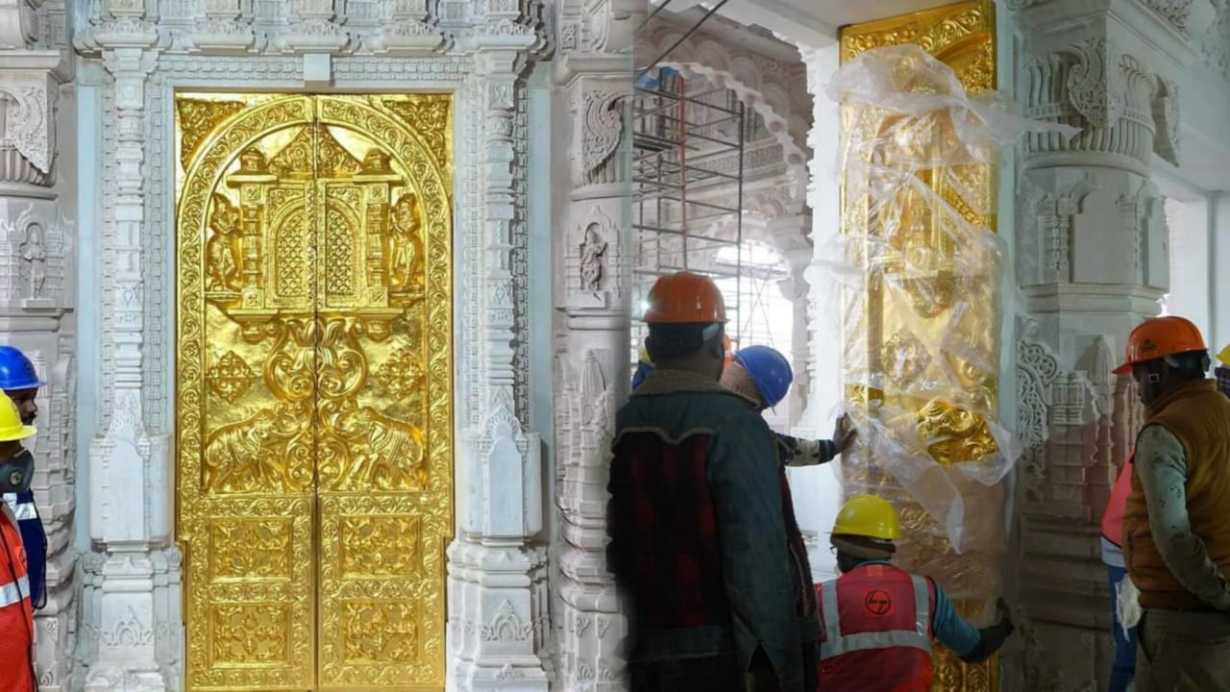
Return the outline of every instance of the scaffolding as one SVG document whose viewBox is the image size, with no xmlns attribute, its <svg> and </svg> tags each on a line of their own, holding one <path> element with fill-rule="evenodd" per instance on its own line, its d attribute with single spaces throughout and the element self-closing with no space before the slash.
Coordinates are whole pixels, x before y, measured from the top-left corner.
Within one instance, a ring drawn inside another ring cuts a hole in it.
<svg viewBox="0 0 1230 692">
<path fill-rule="evenodd" d="M 635 86 L 633 105 L 633 179 L 635 195 L 633 226 L 633 337 L 635 354 L 646 332 L 641 320 L 650 287 L 659 276 L 685 270 L 707 275 L 717 280 L 733 278 L 736 291 L 724 295 L 731 326 L 727 334 L 738 344 L 741 319 L 743 164 L 746 107 L 725 87 L 689 93 L 684 77 L 669 67 L 641 72 Z M 734 248 L 735 261 L 718 261 L 717 255 L 723 248 Z M 734 192 L 714 200 L 712 193 L 715 185 Z"/>
</svg>

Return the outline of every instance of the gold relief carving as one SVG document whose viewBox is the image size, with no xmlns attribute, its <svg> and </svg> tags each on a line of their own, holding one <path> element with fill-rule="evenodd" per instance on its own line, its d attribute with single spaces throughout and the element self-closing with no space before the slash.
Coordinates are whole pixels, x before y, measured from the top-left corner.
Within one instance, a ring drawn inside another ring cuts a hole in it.
<svg viewBox="0 0 1230 692">
<path fill-rule="evenodd" d="M 211 610 L 211 631 L 213 663 L 220 666 L 260 664 L 264 665 L 285 664 L 289 661 L 289 646 L 286 638 L 289 622 L 289 612 L 285 607 L 262 605 L 246 605 L 216 605 Z"/>
<path fill-rule="evenodd" d="M 993 254 L 962 246 L 956 224 L 995 229 L 994 176 L 987 165 L 965 165 L 912 172 L 910 162 L 931 159 L 958 146 L 954 128 L 934 132 L 935 120 L 912 123 L 880 108 L 846 105 L 840 113 L 844 137 L 875 143 L 876 165 L 917 176 L 920 185 L 902 185 L 892 199 L 870 199 L 866 189 L 842 189 L 842 232 L 850 241 L 850 259 L 865 268 L 866 290 L 850 298 L 844 350 L 861 369 L 848 382 L 873 382 L 889 391 L 853 383 L 845 389 L 848 402 L 881 425 L 897 426 L 910 454 L 951 466 L 985 458 L 999 451 L 988 421 L 997 409 L 998 323 L 992 280 Z M 847 494 L 870 492 L 890 499 L 900 512 L 905 536 L 899 546 L 898 561 L 907 568 L 934 577 L 961 601 L 963 615 L 998 591 L 1001 491 L 957 480 L 965 508 L 962 554 L 949 543 L 947 527 L 921 506 L 885 465 L 868 455 L 843 466 L 843 489 Z M 839 38 L 843 62 L 877 47 L 914 43 L 952 67 L 968 93 L 995 89 L 995 8 L 990 0 L 976 0 L 844 28 Z M 998 688 L 997 660 L 967 666 L 941 647 L 936 649 L 934 691 L 987 692 Z"/>
<path fill-rule="evenodd" d="M 956 60 L 949 52 L 970 50 L 967 46 L 971 43 L 978 44 L 986 37 L 994 38 L 995 23 L 993 2 L 989 0 L 974 0 L 918 12 L 908 15 L 854 25 L 841 29 L 841 61 L 847 61 L 873 48 L 915 43 L 947 63 Z M 994 88 L 993 73 L 990 69 L 990 85 L 976 84 L 979 89 Z M 974 46 L 973 51 L 981 50 L 981 46 Z"/>
<path fill-rule="evenodd" d="M 240 211 L 221 193 L 212 194 L 213 206 L 209 222 L 210 238 L 206 245 L 208 281 L 206 289 L 212 293 L 220 292 L 225 293 L 237 290 L 240 223 L 241 219 Z"/>
<path fill-rule="evenodd" d="M 389 236 L 389 247 L 387 251 L 390 258 L 390 288 L 396 292 L 403 293 L 421 290 L 422 273 L 421 268 L 422 261 L 421 240 L 421 213 L 415 194 L 409 193 L 404 195 L 393 205 L 390 216 L 391 232 Z"/>
<path fill-rule="evenodd" d="M 177 251 L 177 379 L 178 537 L 186 546 L 187 689 L 443 688 L 444 677 L 444 548 L 453 534 L 452 491 L 451 152 L 451 133 L 450 96 L 430 95 L 445 102 L 443 116 L 411 123 L 382 104 L 395 96 L 233 96 L 247 105 L 209 133 L 178 178 Z"/>
<path fill-rule="evenodd" d="M 326 239 L 325 254 L 326 285 L 330 294 L 342 297 L 352 297 L 355 292 L 354 243 L 353 233 L 357 230 L 358 224 L 354 222 L 338 209 L 331 207 L 326 211 L 325 234 Z"/>
<path fill-rule="evenodd" d="M 297 136 L 271 160 L 268 167 L 271 173 L 280 178 L 301 179 L 317 177 L 339 177 L 356 174 L 362 170 L 361 162 L 340 144 L 328 128 L 313 124 L 300 130 Z"/>
<path fill-rule="evenodd" d="M 412 576 L 420 570 L 419 539 L 419 520 L 412 516 L 345 516 L 341 517 L 339 542 L 342 547 L 342 574 L 349 578 L 362 578 L 366 576 Z"/>
<path fill-rule="evenodd" d="M 225 353 L 207 373 L 208 380 L 212 390 L 229 403 L 233 403 L 242 397 L 256 381 L 256 376 L 242 357 L 232 350 Z"/>
<path fill-rule="evenodd" d="M 418 635 L 415 609 L 412 603 L 394 603 L 356 600 L 343 602 L 343 611 L 346 624 L 344 653 L 346 664 L 407 664 L 417 662 Z"/>
<path fill-rule="evenodd" d="M 211 558 L 210 574 L 213 579 L 290 579 L 292 556 L 292 525 L 288 519 L 263 517 L 251 519 L 220 519 L 210 524 Z"/>
<path fill-rule="evenodd" d="M 276 278 L 276 296 L 285 299 L 308 299 L 312 275 L 308 270 L 314 259 L 310 243 L 311 225 L 308 216 L 309 212 L 304 209 L 296 209 L 286 216 L 274 231 L 274 271 Z"/>
<path fill-rule="evenodd" d="M 421 390 L 421 385 L 424 375 L 417 353 L 409 348 L 402 348 L 392 354 L 389 358 L 377 371 L 375 376 L 377 381 L 393 400 L 410 399 Z"/>
<path fill-rule="evenodd" d="M 406 97 L 385 99 L 383 103 L 390 110 L 419 133 L 438 166 L 446 167 L 451 158 L 451 140 L 448 135 L 451 127 L 451 100 L 448 96 L 432 95 L 413 95 Z"/>
<path fill-rule="evenodd" d="M 979 460 L 994 454 L 998 448 L 985 419 L 976 413 L 961 409 L 938 399 L 933 399 L 920 409 L 918 415 L 918 432 L 923 439 L 932 440 L 927 450 L 935 460 L 942 464 L 952 464 Z"/>
<path fill-rule="evenodd" d="M 202 143 L 223 121 L 243 110 L 246 104 L 241 101 L 224 101 L 181 98 L 176 100 L 177 125 L 181 134 L 181 166 L 186 170 Z"/>
</svg>

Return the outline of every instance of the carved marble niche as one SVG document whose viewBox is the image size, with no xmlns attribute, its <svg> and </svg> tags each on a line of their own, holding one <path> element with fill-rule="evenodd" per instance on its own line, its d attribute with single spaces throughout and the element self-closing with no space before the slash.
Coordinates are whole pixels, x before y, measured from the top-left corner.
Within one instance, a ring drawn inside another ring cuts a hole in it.
<svg viewBox="0 0 1230 692">
<path fill-rule="evenodd" d="M 569 309 L 610 309 L 617 301 L 621 283 L 618 270 L 619 227 L 601 204 L 595 203 L 570 233 L 564 257 L 565 287 Z"/>
</svg>

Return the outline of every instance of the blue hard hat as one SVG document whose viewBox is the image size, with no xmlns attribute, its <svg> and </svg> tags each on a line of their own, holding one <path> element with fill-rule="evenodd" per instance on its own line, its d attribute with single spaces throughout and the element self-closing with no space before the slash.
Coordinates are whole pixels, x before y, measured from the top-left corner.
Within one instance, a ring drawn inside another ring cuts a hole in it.
<svg viewBox="0 0 1230 692">
<path fill-rule="evenodd" d="M 12 346 L 0 345 L 0 390 L 11 391 L 38 388 L 44 385 L 39 378 L 33 364 L 20 349 Z"/>
<path fill-rule="evenodd" d="M 738 350 L 733 359 L 745 369 L 756 386 L 766 406 L 773 407 L 785 397 L 792 383 L 793 375 L 790 364 L 780 352 L 768 346 L 755 345 Z"/>
<path fill-rule="evenodd" d="M 633 376 L 631 386 L 632 390 L 637 389 L 653 369 L 652 365 L 643 361 L 638 364 Z"/>
</svg>

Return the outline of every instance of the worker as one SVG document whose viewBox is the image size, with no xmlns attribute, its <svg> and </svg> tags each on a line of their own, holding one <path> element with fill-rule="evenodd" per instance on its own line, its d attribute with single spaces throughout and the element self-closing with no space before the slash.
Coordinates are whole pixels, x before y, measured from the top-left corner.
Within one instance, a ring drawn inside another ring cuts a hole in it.
<svg viewBox="0 0 1230 692">
<path fill-rule="evenodd" d="M 769 346 L 753 345 L 735 352 L 731 365 L 723 370 L 721 381 L 724 386 L 752 401 L 758 411 L 773 408 L 785 398 L 793 381 L 792 368 L 783 354 Z M 844 415 L 838 419 L 832 439 L 826 440 L 807 440 L 777 433 L 780 457 L 787 466 L 804 466 L 824 464 L 845 451 L 856 436 L 848 417 Z"/>
<path fill-rule="evenodd" d="M 642 346 L 638 355 L 638 365 L 634 372 L 631 384 L 631 389 L 636 390 L 653 369 L 653 363 L 646 348 Z M 723 350 L 725 355 L 723 361 L 724 370 L 732 364 L 731 341 L 728 335 L 723 335 Z"/>
<path fill-rule="evenodd" d="M 1230 345 L 1227 345 L 1218 353 L 1217 358 L 1219 364 L 1215 369 L 1214 373 L 1218 388 L 1224 395 L 1230 397 Z"/>
<path fill-rule="evenodd" d="M 6 493 L 3 497 L 17 519 L 27 554 L 31 599 L 36 610 L 42 608 L 46 601 L 45 585 L 47 542 L 44 526 L 35 501 L 33 490 L 27 487 L 22 493 Z M 20 349 L 12 346 L 0 345 L 0 387 L 17 407 L 23 424 L 32 425 L 39 411 L 35 400 L 39 389 L 44 384 L 40 379 L 33 364 Z"/>
<path fill-rule="evenodd" d="M 871 495 L 851 498 L 838 513 L 831 536 L 841 577 L 815 586 L 820 609 L 821 629 L 819 687 L 826 692 L 925 692 L 931 689 L 933 674 L 931 651 L 934 638 L 968 664 L 986 660 L 998 650 L 1014 630 L 1010 615 L 1002 599 L 997 602 L 998 623 L 979 631 L 960 617 L 944 590 L 930 578 L 916 576 L 891 564 L 900 530 L 897 512 L 886 500 Z"/>
<path fill-rule="evenodd" d="M 1137 642 L 1136 622 L 1128 621 L 1121 613 L 1120 605 L 1126 598 L 1134 598 L 1135 590 L 1127 576 L 1122 549 L 1123 519 L 1130 490 L 1133 470 L 1133 459 L 1130 454 L 1119 472 L 1101 521 L 1101 551 L 1103 563 L 1107 568 L 1112 617 L 1112 634 L 1115 647 L 1108 692 L 1126 692 L 1134 678 Z"/>
<path fill-rule="evenodd" d="M 35 689 L 33 610 L 27 568 L 26 556 L 16 518 L 7 503 L 0 503 L 0 664 L 0 690 L 22 692 Z M 32 426 L 23 424 L 16 405 L 7 395 L 0 393 L 0 492 L 20 494 L 28 489 L 33 462 L 31 453 L 23 448 L 21 441 L 33 436 L 36 431 Z"/>
<path fill-rule="evenodd" d="M 712 279 L 682 271 L 657 280 L 649 296 L 647 349 L 656 366 L 618 412 L 610 473 L 608 566 L 630 611 L 629 662 L 631 689 L 650 692 L 681 689 L 723 691 L 764 690 L 809 691 L 815 688 L 817 622 L 808 560 L 773 436 L 763 418 L 747 400 L 721 386 L 726 315 L 723 297 Z"/>
<path fill-rule="evenodd" d="M 1230 585 L 1225 577 L 1230 566 L 1230 402 L 1206 376 L 1211 361 L 1198 327 L 1180 316 L 1147 319 L 1129 334 L 1124 362 L 1113 371 L 1119 375 L 1132 373 L 1147 419 L 1136 440 L 1131 492 L 1126 503 L 1123 525 L 1123 551 L 1129 577 L 1140 592 L 1139 600 L 1143 613 L 1138 629 L 1135 689 L 1145 692 L 1156 690 L 1230 690 Z"/>
</svg>

